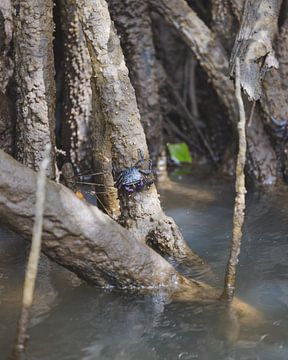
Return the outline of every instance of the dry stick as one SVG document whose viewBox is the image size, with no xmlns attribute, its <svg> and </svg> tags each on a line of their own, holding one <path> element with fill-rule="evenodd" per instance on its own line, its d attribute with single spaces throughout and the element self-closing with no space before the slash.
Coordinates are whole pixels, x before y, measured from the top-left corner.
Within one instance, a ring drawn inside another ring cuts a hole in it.
<svg viewBox="0 0 288 360">
<path fill-rule="evenodd" d="M 244 170 L 246 158 L 246 146 L 247 148 L 245 128 L 246 122 L 244 104 L 241 96 L 240 73 L 240 69 L 239 58 L 236 59 L 235 74 L 235 93 L 239 108 L 239 121 L 238 125 L 239 147 L 236 170 L 236 183 L 235 187 L 236 191 L 233 220 L 233 233 L 232 237 L 230 255 L 227 266 L 225 280 L 224 291 L 222 297 L 227 299 L 230 303 L 233 299 L 235 291 L 236 270 L 236 266 L 238 262 L 238 257 L 240 253 L 240 249 L 242 234 L 242 228 L 244 221 L 245 213 L 245 196 L 246 192 L 245 183 L 245 177 Z"/>
<path fill-rule="evenodd" d="M 50 162 L 50 157 L 51 145 L 47 143 L 45 150 L 43 159 L 40 165 L 37 181 L 36 195 L 35 216 L 32 237 L 32 242 L 27 266 L 24 285 L 23 294 L 21 313 L 18 325 L 17 335 L 13 358 L 16 359 L 20 358 L 25 348 L 25 344 L 27 337 L 26 333 L 29 320 L 29 313 L 33 300 L 33 296 L 36 279 L 41 248 L 42 229 L 44 208 L 45 196 L 46 172 Z"/>
<path fill-rule="evenodd" d="M 256 103 L 256 102 L 254 99 L 252 106 L 248 122 L 247 126 L 250 127 L 252 124 L 252 122 L 254 114 Z"/>
</svg>

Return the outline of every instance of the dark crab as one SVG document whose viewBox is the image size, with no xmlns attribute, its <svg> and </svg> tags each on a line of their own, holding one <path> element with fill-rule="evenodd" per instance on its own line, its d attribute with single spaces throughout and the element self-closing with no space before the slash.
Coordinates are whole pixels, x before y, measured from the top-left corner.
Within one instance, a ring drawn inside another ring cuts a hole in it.
<svg viewBox="0 0 288 360">
<path fill-rule="evenodd" d="M 144 156 L 142 151 L 138 150 L 139 159 L 135 165 L 124 170 L 119 171 L 114 169 L 114 174 L 117 174 L 116 179 L 115 185 L 119 190 L 128 192 L 129 193 L 138 192 L 143 190 L 149 188 L 154 181 L 152 166 L 151 162 L 149 160 L 149 169 L 145 170 L 140 168 L 144 162 Z"/>
</svg>

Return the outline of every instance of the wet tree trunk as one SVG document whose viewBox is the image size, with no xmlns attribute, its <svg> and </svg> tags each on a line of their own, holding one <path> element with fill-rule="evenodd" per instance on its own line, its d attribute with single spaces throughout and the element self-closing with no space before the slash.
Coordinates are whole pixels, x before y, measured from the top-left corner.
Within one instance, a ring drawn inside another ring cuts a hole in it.
<svg viewBox="0 0 288 360">
<path fill-rule="evenodd" d="M 17 105 L 16 150 L 16 156 L 23 164 L 37 170 L 43 157 L 44 149 L 46 144 L 51 144 L 51 164 L 49 172 L 50 178 L 55 176 L 55 96 L 53 42 L 53 32 L 54 28 L 53 17 L 53 4 L 52 0 L 44 1 L 20 1 L 16 0 L 12 3 L 15 9 L 13 20 L 14 30 L 14 52 L 15 72 L 17 87 Z"/>
<path fill-rule="evenodd" d="M 43 227 L 42 248 L 47 255 L 60 264 L 74 271 L 80 277 L 91 283 L 103 286 L 113 285 L 120 288 L 131 287 L 161 288 L 162 287 L 173 290 L 180 282 L 185 282 L 179 274 L 159 255 L 147 246 L 136 239 L 132 233 L 122 227 L 94 206 L 90 206 L 76 197 L 73 192 L 63 186 L 48 180 L 46 188 L 46 196 Z M 33 225 L 37 174 L 22 165 L 0 150 L 0 208 L 1 220 L 30 241 Z"/>
<path fill-rule="evenodd" d="M 156 60 L 148 1 L 144 0 L 140 2 L 136 0 L 108 0 L 111 16 L 115 23 L 120 39 L 121 44 L 129 71 L 131 82 L 135 91 L 141 117 L 141 122 L 145 132 L 150 156 L 155 166 L 163 148 L 163 125 L 162 114 L 160 110 L 159 90 L 158 85 Z"/>
<path fill-rule="evenodd" d="M 84 1 L 78 2 L 80 19 L 87 42 L 92 64 L 93 79 L 95 79 L 94 90 L 97 97 L 101 99 L 103 120 L 105 120 L 106 141 L 112 145 L 111 152 L 114 166 L 119 170 L 133 166 L 138 160 L 138 149 L 144 154 L 146 168 L 148 164 L 148 151 L 144 132 L 141 123 L 134 90 L 130 82 L 119 40 L 115 33 L 105 0 Z M 119 191 L 122 223 L 143 241 L 152 245 L 162 253 L 178 259 L 185 259 L 198 264 L 202 264 L 201 258 L 194 254 L 184 240 L 177 226 L 172 219 L 166 216 L 161 208 L 156 188 L 153 184 L 148 190 L 129 194 Z M 106 152 L 105 156 L 109 159 L 110 152 Z"/>
</svg>

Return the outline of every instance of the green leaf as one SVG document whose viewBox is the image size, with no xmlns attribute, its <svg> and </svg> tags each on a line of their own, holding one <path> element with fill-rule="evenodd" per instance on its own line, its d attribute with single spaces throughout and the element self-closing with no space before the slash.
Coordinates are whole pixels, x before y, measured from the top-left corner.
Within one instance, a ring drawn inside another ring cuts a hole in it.
<svg viewBox="0 0 288 360">
<path fill-rule="evenodd" d="M 184 163 L 188 163 L 191 164 L 192 162 L 192 158 L 187 145 L 186 143 L 180 143 L 174 144 L 168 143 L 167 145 L 171 159 L 177 163 L 178 164 Z"/>
</svg>

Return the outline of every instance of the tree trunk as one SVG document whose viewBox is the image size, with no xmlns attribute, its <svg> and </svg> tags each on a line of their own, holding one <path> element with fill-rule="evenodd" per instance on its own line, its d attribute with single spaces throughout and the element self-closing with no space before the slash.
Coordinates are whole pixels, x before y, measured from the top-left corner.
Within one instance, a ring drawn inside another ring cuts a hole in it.
<svg viewBox="0 0 288 360">
<path fill-rule="evenodd" d="M 106 142 L 112 145 L 112 157 L 115 168 L 119 170 L 134 166 L 138 160 L 138 151 L 141 150 L 144 155 L 146 166 L 148 166 L 148 151 L 144 132 L 141 124 L 134 91 L 129 78 L 119 40 L 112 25 L 106 2 L 102 0 L 84 0 L 78 2 L 80 18 L 86 38 L 91 58 L 94 84 L 94 94 L 101 99 L 103 120 L 104 119 Z M 184 240 L 177 226 L 172 219 L 166 216 L 161 207 L 156 189 L 153 184 L 148 190 L 129 194 L 122 191 L 119 192 L 122 219 L 122 223 L 143 241 L 151 244 L 160 251 L 165 254 L 181 260 L 186 259 L 199 265 L 204 262 L 195 254 L 191 250 Z M 98 128 L 98 137 L 104 134 Z M 109 151 L 104 154 L 109 160 Z M 106 189 L 112 186 L 108 183 Z"/>
<path fill-rule="evenodd" d="M 278 68 L 278 63 L 272 45 L 278 30 L 278 19 L 281 6 L 282 0 L 247 0 L 244 7 L 241 23 L 231 56 L 231 71 L 233 74 L 235 63 L 235 58 L 240 57 L 241 85 L 250 99 L 255 100 L 261 99 L 262 91 L 262 79 L 265 72 L 271 68 Z"/>
<path fill-rule="evenodd" d="M 271 148 L 271 144 L 264 128 L 264 121 L 266 116 L 266 122 L 270 123 L 270 119 L 267 118 L 275 116 L 275 111 L 269 114 L 268 103 L 269 102 L 271 110 L 275 101 L 280 105 L 282 100 L 284 105 L 285 103 L 281 83 L 275 79 L 280 74 L 274 69 L 279 67 L 272 45 L 275 37 L 278 31 L 278 19 L 281 6 L 282 0 L 274 1 L 269 0 L 261 1 L 253 1 L 247 0 L 244 6 L 241 23 L 231 56 L 231 71 L 233 72 L 234 63 L 236 58 L 240 57 L 241 77 L 241 84 L 248 97 L 254 101 L 259 99 L 264 110 L 264 119 L 256 110 L 252 125 L 247 129 L 249 155 L 252 165 L 250 170 L 254 171 L 254 176 L 259 179 L 261 183 L 270 185 L 275 183 L 280 173 L 277 163 L 276 155 L 266 149 Z M 266 76 L 266 87 L 264 81 L 264 95 L 262 87 L 262 80 L 265 74 L 270 68 L 275 68 L 268 72 Z M 267 88 L 268 79 L 270 79 L 270 83 Z M 273 74 L 275 80 L 271 81 Z M 256 165 L 263 163 L 262 167 Z M 253 159 L 250 154 L 255 154 Z"/>
<path fill-rule="evenodd" d="M 129 71 L 131 82 L 135 91 L 141 117 L 141 122 L 143 126 L 147 141 L 150 156 L 155 166 L 163 148 L 163 124 L 162 115 L 160 110 L 159 89 L 158 89 L 156 60 L 148 1 L 144 0 L 140 2 L 136 0 L 108 0 L 111 16 L 114 21 L 120 37 L 121 44 Z"/>
<path fill-rule="evenodd" d="M 15 115 L 13 109 L 13 104 L 11 100 L 4 93 L 0 92 L 0 148 L 6 152 L 12 155 L 14 152 L 14 147 L 15 127 Z"/>
<path fill-rule="evenodd" d="M 12 6 L 10 0 L 3 0 L 0 4 L 0 76 L 0 148 L 4 150 L 9 154 L 13 154 L 14 150 L 14 144 L 15 136 L 14 132 L 15 124 L 15 115 L 13 111 L 13 103 L 10 98 L 8 92 L 9 92 L 8 87 L 13 75 L 13 62 L 11 58 L 11 52 L 13 31 L 12 20 Z"/>
<path fill-rule="evenodd" d="M 264 123 L 259 111 L 256 110 L 250 125 L 247 126 L 247 170 L 250 177 L 255 180 L 253 185 L 264 186 L 272 186 L 276 184 L 278 177 L 277 163 L 277 159 L 276 154 L 269 139 L 268 135 L 264 128 Z M 251 108 L 247 100 L 246 104 L 247 114 L 251 113 Z"/>
<path fill-rule="evenodd" d="M 7 88 L 8 83 L 10 80 L 13 73 L 13 63 L 9 53 L 11 52 L 11 46 L 13 34 L 12 15 L 12 5 L 10 0 L 2 0 L 0 4 L 0 27 L 1 31 L 0 36 L 0 45 L 1 43 L 0 52 L 0 91 L 5 93 Z"/>
<path fill-rule="evenodd" d="M 51 143 L 51 164 L 49 176 L 53 177 L 55 173 L 55 100 L 53 40 L 54 23 L 53 22 L 53 4 L 52 0 L 45 1 L 27 0 L 23 1 L 15 0 L 13 5 L 15 9 L 13 22 L 14 26 L 14 42 L 15 66 L 17 89 L 17 121 L 16 136 L 17 158 L 24 164 L 34 169 L 38 169 L 41 161 L 43 157 L 45 145 Z"/>
<path fill-rule="evenodd" d="M 265 122 L 275 147 L 281 166 L 283 175 L 286 182 L 288 181 L 288 135 L 287 131 L 288 127 L 288 103 L 287 99 L 288 89 L 287 81 L 288 75 L 288 17 L 282 26 L 280 33 L 277 38 L 276 44 L 276 53 L 279 63 L 279 70 L 273 69 L 267 73 L 263 81 L 263 96 L 261 100 L 261 105 L 263 109 L 264 113 Z"/>
<path fill-rule="evenodd" d="M 48 180 L 46 188 L 46 196 L 43 229 L 42 250 L 55 261 L 73 271 L 80 277 L 92 283 L 104 286 L 113 285 L 120 288 L 131 287 L 157 288 L 164 287 L 172 290 L 179 282 L 183 282 L 182 277 L 159 255 L 147 246 L 136 239 L 129 231 L 122 227 L 102 212 L 96 207 L 88 205 L 76 197 L 73 192 L 63 186 Z M 37 174 L 22 165 L 0 150 L 0 208 L 1 220 L 30 241 L 33 225 L 35 201 L 35 194 Z"/>
<path fill-rule="evenodd" d="M 90 59 L 82 29 L 76 11 L 76 5 L 72 2 L 68 0 L 60 1 L 60 13 L 61 11 L 60 21 L 62 38 L 60 44 L 65 46 L 57 51 L 63 51 L 63 63 L 64 69 L 59 69 L 59 71 L 64 71 L 64 77 L 62 87 L 62 92 L 63 99 L 61 115 L 61 147 L 66 153 L 65 160 L 71 162 L 75 169 L 84 168 L 87 172 L 87 167 L 90 171 L 92 159 L 91 152 L 93 146 L 89 140 L 91 137 L 91 129 L 92 95 L 90 83 L 92 72 Z"/>
<path fill-rule="evenodd" d="M 228 62 L 226 53 L 220 42 L 205 24 L 187 4 L 185 1 L 181 0 L 149 0 L 157 12 L 165 16 L 165 18 L 176 30 L 181 37 L 194 53 L 211 81 L 216 92 L 220 100 L 227 110 L 231 122 L 234 126 L 235 131 L 238 118 L 238 112 L 237 103 L 234 94 L 234 87 L 233 83 L 228 76 Z M 249 173 L 252 177 L 253 182 L 257 185 L 271 185 L 275 184 L 277 177 L 277 161 L 275 153 L 269 142 L 268 136 L 263 129 L 262 122 L 255 121 L 254 128 L 251 132 L 251 136 L 248 135 L 248 155 L 251 160 L 247 165 Z M 259 157 L 258 152 L 254 150 L 254 143 L 260 144 L 263 142 L 265 149 L 265 153 L 261 152 Z"/>
<path fill-rule="evenodd" d="M 236 19 L 233 10 L 233 6 L 230 0 L 213 0 L 211 5 L 212 9 L 212 29 L 216 34 L 219 39 L 220 39 L 221 43 L 227 52 L 230 53 L 236 36 L 236 30 L 237 28 L 236 23 Z"/>
<path fill-rule="evenodd" d="M 238 21 L 240 22 L 241 20 L 243 9 L 243 5 L 244 7 L 245 0 L 230 0 L 230 2 L 233 12 L 235 15 Z"/>
</svg>

